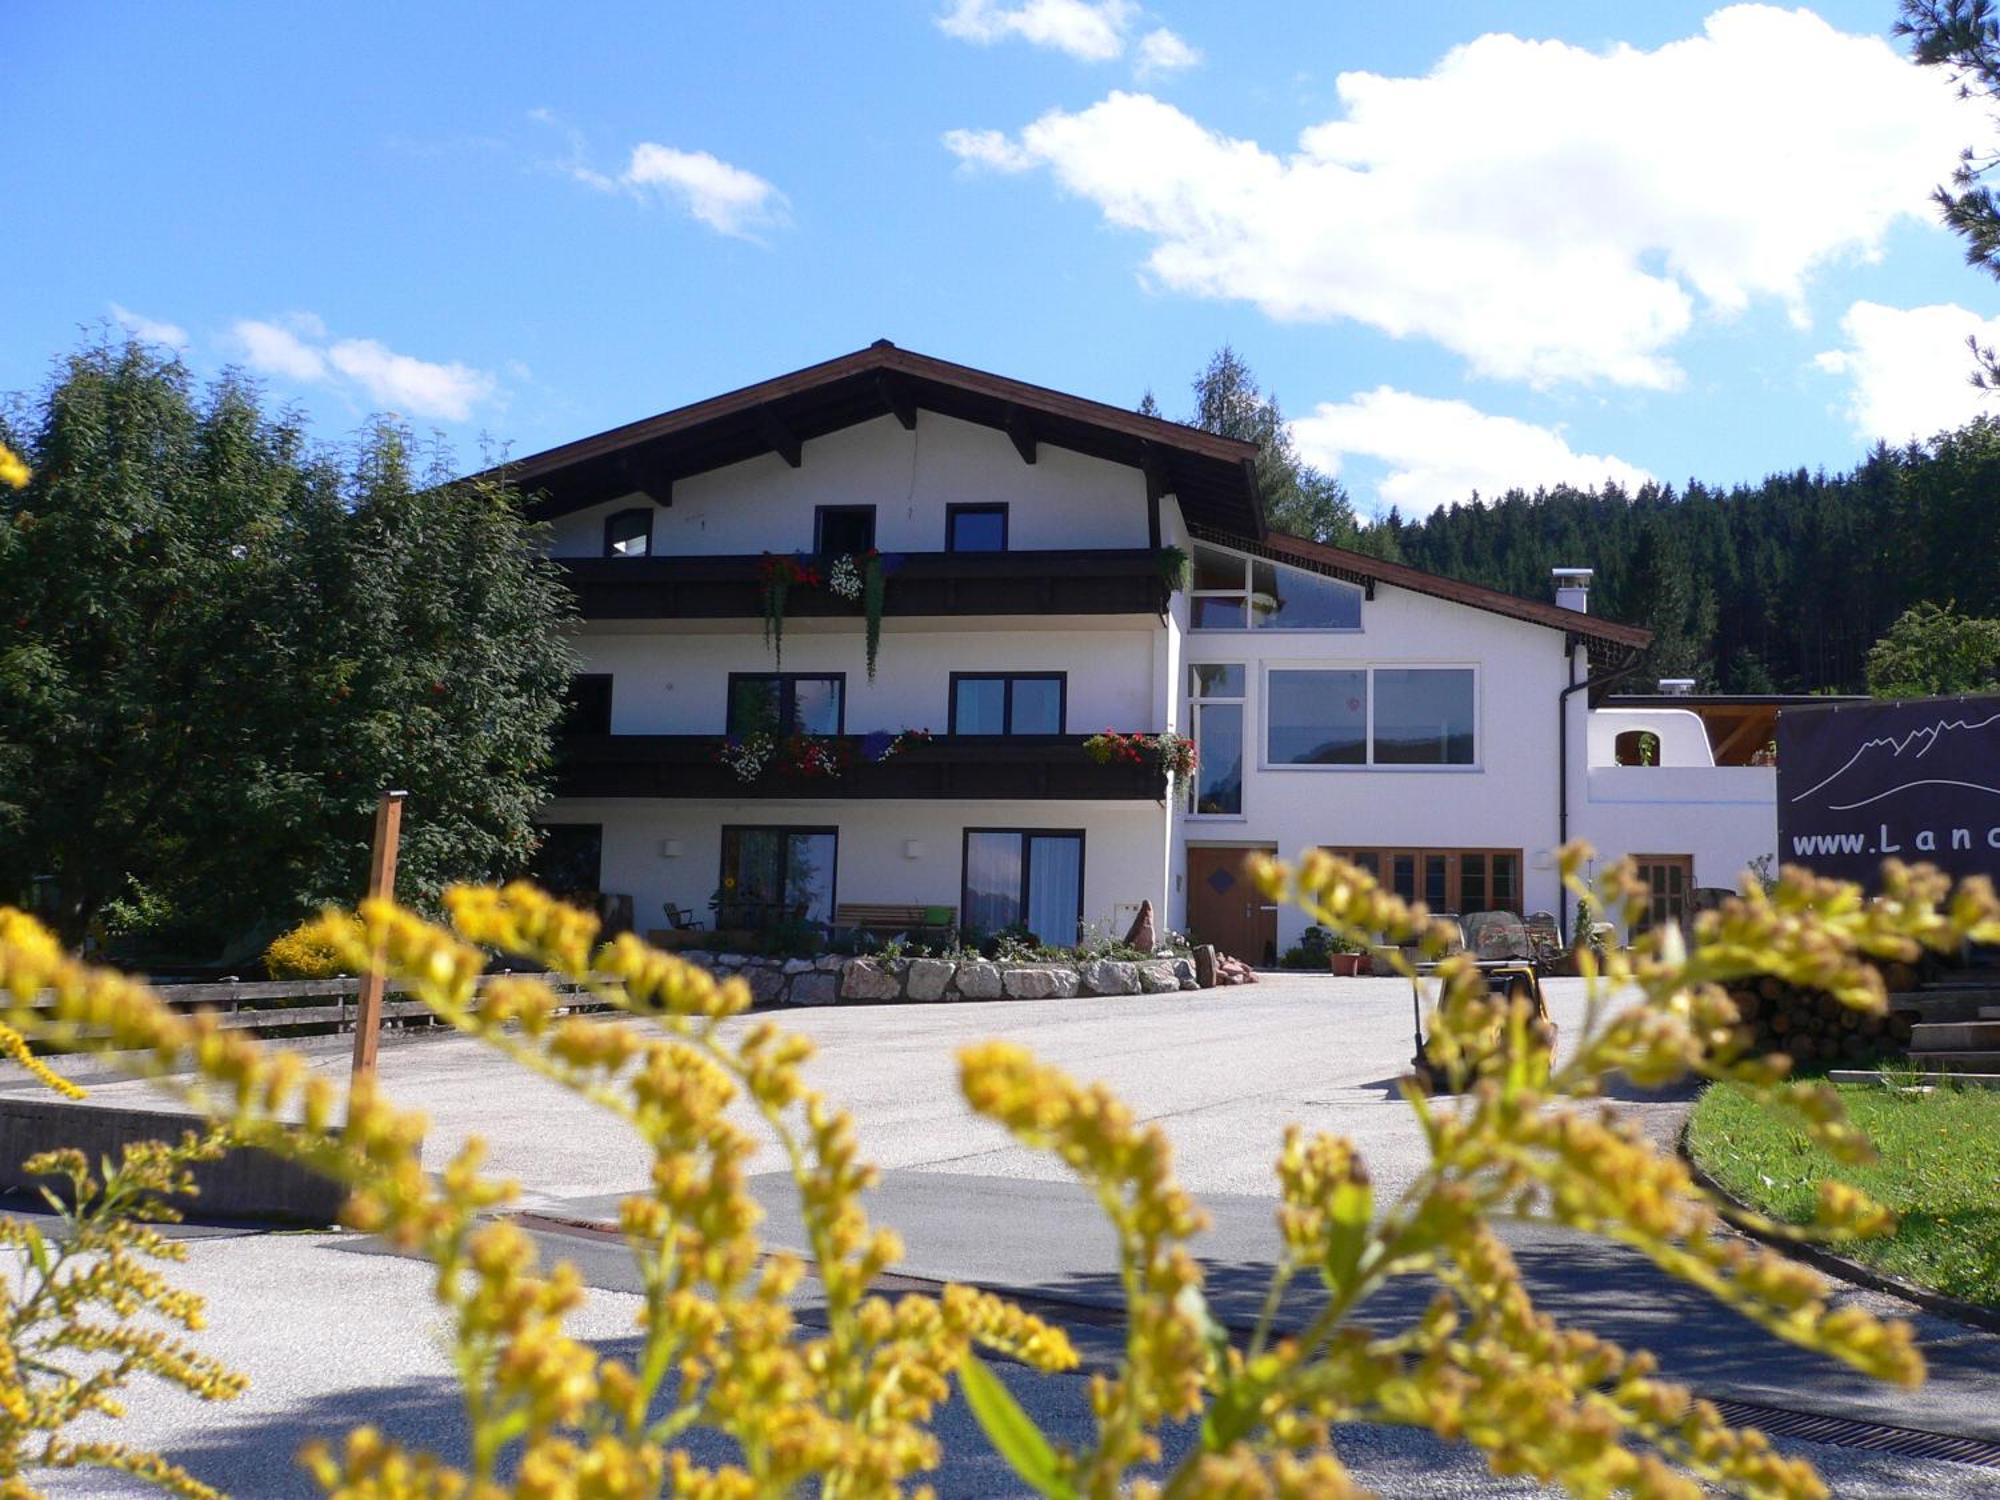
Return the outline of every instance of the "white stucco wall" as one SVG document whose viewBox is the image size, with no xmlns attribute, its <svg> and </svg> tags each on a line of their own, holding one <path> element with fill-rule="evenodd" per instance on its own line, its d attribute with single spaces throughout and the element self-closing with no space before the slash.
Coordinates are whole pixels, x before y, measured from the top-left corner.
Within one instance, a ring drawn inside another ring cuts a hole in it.
<svg viewBox="0 0 2000 1500">
<path fill-rule="evenodd" d="M 967 828 L 1018 828 L 1084 831 L 1084 922 L 1123 934 L 1144 899 L 1164 904 L 1164 816 L 1156 803 L 1036 803 L 1000 800 L 963 804 L 917 801 L 858 802 L 761 800 L 741 802 L 609 799 L 557 801 L 539 815 L 544 822 L 598 823 L 603 827 L 602 889 L 633 895 L 636 925 L 642 930 L 663 926 L 662 903 L 673 902 L 708 922 L 721 868 L 721 831 L 724 825 L 838 827 L 835 902 L 961 905 L 963 835 Z M 668 839 L 679 840 L 678 852 L 669 857 L 662 848 Z M 918 846 L 914 857 L 905 851 L 910 840 Z"/>
<path fill-rule="evenodd" d="M 789 621 L 785 635 L 782 671 L 846 673 L 846 726 L 849 733 L 922 727 L 942 735 L 949 727 L 949 680 L 952 672 L 1059 671 L 1068 673 L 1068 733 L 1089 734 L 1105 728 L 1153 732 L 1163 727 L 1156 682 L 1167 670 L 1164 634 L 1156 624 L 1121 616 L 1057 620 L 1033 617 L 998 629 L 925 629 L 940 622 L 885 621 L 875 682 L 867 680 L 863 637 L 859 621 L 825 622 L 839 629 L 809 629 L 819 621 Z M 619 734 L 721 734 L 725 730 L 729 673 L 777 671 L 758 622 L 733 622 L 746 627 L 725 633 L 644 632 L 583 633 L 575 643 L 588 671 L 613 673 L 612 731 Z"/>
<path fill-rule="evenodd" d="M 1359 632 L 1189 631 L 1183 652 L 1188 663 L 1242 663 L 1247 667 L 1243 811 L 1240 817 L 1180 815 L 1183 843 L 1264 847 L 1290 857 L 1313 845 L 1521 849 L 1526 909 L 1557 908 L 1560 889 L 1551 854 L 1557 840 L 1556 698 L 1568 679 L 1562 632 L 1379 584 L 1374 599 L 1364 604 Z M 1476 667 L 1475 767 L 1267 767 L 1266 754 L 1265 672 L 1274 667 L 1327 668 L 1424 665 Z M 1290 946 L 1308 923 L 1303 913 L 1280 907 L 1278 949 Z M 1184 881 L 1177 879 L 1173 922 L 1187 921 Z"/>
<path fill-rule="evenodd" d="M 1775 766 L 1654 767 L 1592 767 L 1587 774 L 1585 799 L 1573 812 L 1573 830 L 1592 843 L 1602 861 L 1632 855 L 1692 855 L 1696 886 L 1733 887 L 1754 858 L 1777 853 Z"/>
<path fill-rule="evenodd" d="M 875 505 L 877 547 L 884 551 L 935 552 L 944 551 L 947 504 L 1005 502 L 1009 507 L 1009 550 L 1147 547 L 1149 543 L 1144 477 L 1135 469 L 1040 443 L 1034 465 L 1024 463 L 1004 432 L 922 410 L 913 432 L 888 415 L 806 442 L 798 470 L 771 453 L 674 483 L 672 505 L 654 510 L 653 550 L 657 556 L 811 551 L 817 505 Z M 646 501 L 628 496 L 555 521 L 550 552 L 558 556 L 601 556 L 606 516 Z"/>
<path fill-rule="evenodd" d="M 1653 732 L 1659 739 L 1659 757 L 1656 768 L 1711 767 L 1715 764 L 1706 728 L 1699 715 L 1687 709 L 1618 708 L 1590 710 L 1588 721 L 1588 762 L 1591 767 L 1617 767 L 1616 740 L 1620 734 L 1635 730 Z"/>
</svg>

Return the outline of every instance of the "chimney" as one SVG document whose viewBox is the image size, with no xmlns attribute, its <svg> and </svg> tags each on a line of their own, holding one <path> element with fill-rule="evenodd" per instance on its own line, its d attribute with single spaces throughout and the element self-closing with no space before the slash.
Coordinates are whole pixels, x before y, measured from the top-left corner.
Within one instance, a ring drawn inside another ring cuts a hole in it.
<svg viewBox="0 0 2000 1500">
<path fill-rule="evenodd" d="M 1658 691 L 1660 695 L 1672 697 L 1687 697 L 1692 696 L 1695 684 L 1695 678 L 1663 678 L 1658 680 Z"/>
<path fill-rule="evenodd" d="M 1555 602 L 1559 607 L 1588 614 L 1589 591 L 1594 569 L 1586 567 L 1556 567 L 1551 570 L 1555 586 Z"/>
</svg>

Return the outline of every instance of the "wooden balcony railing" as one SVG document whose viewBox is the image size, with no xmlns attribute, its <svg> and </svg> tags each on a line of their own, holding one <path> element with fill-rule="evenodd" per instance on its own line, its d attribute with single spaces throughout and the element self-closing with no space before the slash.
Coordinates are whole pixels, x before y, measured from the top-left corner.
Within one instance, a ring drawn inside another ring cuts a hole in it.
<svg viewBox="0 0 2000 1500">
<path fill-rule="evenodd" d="M 941 616 L 1055 614 L 1160 614 L 1169 598 L 1158 550 L 1142 548 L 996 552 L 885 554 L 885 616 Z M 763 613 L 759 554 L 711 556 L 559 559 L 585 619 L 756 619 Z M 859 616 L 858 606 L 825 590 L 794 588 L 786 600 L 787 617 Z"/>
<path fill-rule="evenodd" d="M 835 776 L 800 776 L 773 764 L 748 783 L 717 759 L 722 737 L 710 735 L 571 735 L 560 740 L 557 795 L 572 798 L 784 799 L 1164 800 L 1168 781 L 1157 764 L 1116 761 L 1101 765 L 1083 750 L 1084 736 L 941 736 L 906 746 L 887 759 L 871 759 L 859 736 L 836 740 L 842 767 Z"/>
</svg>

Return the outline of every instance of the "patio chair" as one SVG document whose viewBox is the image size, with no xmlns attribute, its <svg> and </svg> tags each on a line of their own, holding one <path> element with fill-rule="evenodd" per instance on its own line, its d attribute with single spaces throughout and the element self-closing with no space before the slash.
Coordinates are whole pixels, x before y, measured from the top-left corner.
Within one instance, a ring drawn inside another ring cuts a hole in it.
<svg viewBox="0 0 2000 1500">
<path fill-rule="evenodd" d="M 705 923 L 693 915 L 692 911 L 669 902 L 663 904 L 663 911 L 671 928 L 677 931 L 699 931 L 705 929 Z"/>
</svg>

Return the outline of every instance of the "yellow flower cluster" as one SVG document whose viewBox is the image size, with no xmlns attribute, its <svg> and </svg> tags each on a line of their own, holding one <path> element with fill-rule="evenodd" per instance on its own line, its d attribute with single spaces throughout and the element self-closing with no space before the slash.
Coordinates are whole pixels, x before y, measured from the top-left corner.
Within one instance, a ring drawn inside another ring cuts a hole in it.
<svg viewBox="0 0 2000 1500">
<path fill-rule="evenodd" d="M 24 461 L 4 444 L 0 444 L 0 484 L 17 489 L 25 487 L 32 477 L 31 472 Z"/>
<path fill-rule="evenodd" d="M 306 1460 L 327 1493 L 356 1500 L 611 1500 L 668 1493 L 680 1500 L 746 1500 L 810 1490 L 838 1500 L 897 1495 L 941 1460 L 932 1419 L 955 1385 L 1024 1485 L 1060 1500 L 1163 1496 L 1342 1500 L 1360 1493 L 1331 1447 L 1337 1421 L 1401 1422 L 1479 1447 L 1496 1473 L 1530 1475 L 1580 1493 L 1691 1498 L 1705 1481 L 1745 1495 L 1822 1497 L 1817 1476 L 1655 1374 L 1652 1359 L 1558 1324 L 1535 1308 L 1494 1221 L 1531 1218 L 1624 1244 L 1787 1339 L 1894 1382 L 1922 1378 L 1908 1328 L 1830 1302 L 1817 1274 L 1734 1235 L 1686 1170 L 1597 1102 L 1612 1073 L 1653 1085 L 1691 1074 L 1747 1084 L 1853 1158 L 1866 1152 L 1831 1091 L 1790 1083 L 1784 1058 L 1748 1056 L 1726 983 L 1769 974 L 1879 1006 L 1881 985 L 1865 959 L 2000 937 L 1991 888 L 1894 867 L 1880 901 L 1797 872 L 1703 917 L 1688 942 L 1667 933 L 1589 963 L 1594 991 L 1580 1035 L 1563 1051 L 1520 997 L 1492 993 L 1469 960 L 1445 957 L 1445 928 L 1350 864 L 1312 854 L 1294 868 L 1267 861 L 1256 878 L 1344 936 L 1442 958 L 1428 1054 L 1464 1091 L 1450 1105 L 1406 1088 L 1431 1153 L 1427 1171 L 1384 1205 L 1350 1141 L 1288 1131 L 1277 1164 L 1282 1254 L 1252 1336 L 1234 1343 L 1211 1317 L 1189 1241 L 1205 1220 L 1175 1178 L 1168 1139 L 1101 1086 L 1078 1083 L 1017 1047 L 993 1042 L 960 1055 L 960 1087 L 971 1108 L 1072 1169 L 1113 1225 L 1128 1313 L 1122 1358 L 1089 1378 L 1095 1435 L 1075 1450 L 1053 1447 L 973 1353 L 976 1345 L 1045 1372 L 1078 1365 L 1063 1331 L 972 1287 L 890 1300 L 874 1289 L 902 1249 L 861 1207 L 875 1173 L 861 1158 L 852 1122 L 807 1085 L 809 1043 L 748 1017 L 749 993 L 625 935 L 602 943 L 596 921 L 523 884 L 448 892 L 448 929 L 384 902 L 329 916 L 308 934 L 353 968 L 379 968 L 465 1034 L 628 1124 L 652 1155 L 646 1187 L 622 1200 L 618 1220 L 642 1287 L 637 1346 L 628 1359 L 607 1356 L 565 1332 L 585 1290 L 569 1265 L 544 1266 L 472 1142 L 435 1178 L 420 1168 L 423 1121 L 364 1089 L 345 1097 L 294 1057 L 170 1010 L 140 984 L 73 962 L 30 918 L 0 909 L 0 1017 L 27 1042 L 126 1054 L 237 1138 L 308 1163 L 352 1190 L 344 1217 L 431 1260 L 472 1428 L 469 1461 L 457 1466 L 363 1428 Z M 777 1145 L 799 1191 L 806 1255 L 766 1252 L 746 1178 L 761 1141 Z M 1430 1277 L 1435 1299 L 1412 1327 L 1375 1330 L 1357 1314 L 1388 1279 Z M 1815 1232 L 1832 1237 L 1886 1232 L 1891 1218 L 1851 1187 L 1827 1185 Z M 225 1378 L 185 1351 L 133 1341 L 142 1368 L 217 1395 Z M 1642 889 L 1625 866 L 1586 892 L 1582 850 L 1567 850 L 1564 879 L 1601 909 L 1636 911 Z M 20 1422 L 40 1408 L 14 1339 L 0 1355 L 0 1413 Z M 154 1459 L 50 1441 L 38 1456 L 17 1444 L 15 1463 L 105 1462 L 136 1472 Z M 1200 1442 L 1175 1469 L 1155 1474 L 1162 1424 L 1200 1418 Z M 1309 1322 L 1281 1330 L 1285 1290 L 1302 1273 L 1324 1287 Z M 154 1308 L 197 1314 L 128 1256 L 120 1266 Z M 528 959 L 557 979 L 483 976 L 491 949 Z M 704 1466 L 679 1441 L 697 1429 L 723 1435 L 733 1457 Z M 609 1021 L 566 1013 L 578 991 L 622 1013 Z M 794 1302 L 816 1298 L 823 1327 L 801 1326 Z"/>
</svg>

